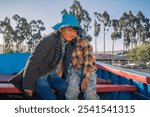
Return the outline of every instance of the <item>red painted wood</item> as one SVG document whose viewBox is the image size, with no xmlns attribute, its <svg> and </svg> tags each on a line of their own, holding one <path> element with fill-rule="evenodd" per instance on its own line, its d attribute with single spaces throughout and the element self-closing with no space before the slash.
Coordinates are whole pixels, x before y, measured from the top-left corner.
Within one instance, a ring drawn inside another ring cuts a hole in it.
<svg viewBox="0 0 150 117">
<path fill-rule="evenodd" d="M 113 73 L 120 76 L 134 80 L 147 84 L 150 84 L 150 77 L 143 76 L 136 74 L 124 71 L 112 68 L 108 66 L 102 65 L 97 65 L 97 67 L 103 70 L 105 70 L 109 72 Z"/>
<path fill-rule="evenodd" d="M 97 92 L 109 92 L 124 91 L 137 91 L 137 87 L 129 85 L 120 85 L 106 84 L 97 84 L 97 89 L 96 87 Z M 0 86 L 0 93 L 20 93 L 20 91 L 12 85 L 7 83 L 1 83 Z"/>
<path fill-rule="evenodd" d="M 125 85 L 119 85 L 105 84 L 98 84 L 96 89 L 98 93 L 99 92 L 109 92 L 124 91 L 137 91 L 137 88 L 135 86 Z M 11 84 L 7 84 L 3 83 L 4 84 L 0 84 L 0 93 L 20 93 L 20 91 L 12 85 Z"/>
<path fill-rule="evenodd" d="M 0 83 L 0 93 L 20 93 L 20 91 L 11 84 L 7 83 Z"/>
<path fill-rule="evenodd" d="M 125 85 L 112 85 L 110 82 L 100 78 L 97 78 L 97 92 L 105 92 L 120 91 L 137 91 L 137 88 L 135 86 Z M 4 82 L 8 82 L 8 80 L 13 76 L 11 75 L 0 75 L 1 78 L 5 78 L 2 80 L 0 80 L 4 83 L 0 83 L 0 93 L 20 93 L 20 91 L 11 84 L 7 83 Z"/>
<path fill-rule="evenodd" d="M 98 84 L 96 87 L 96 91 L 99 92 L 111 92 L 124 91 L 137 91 L 137 87 L 130 85 L 124 85 L 110 84 Z"/>
</svg>

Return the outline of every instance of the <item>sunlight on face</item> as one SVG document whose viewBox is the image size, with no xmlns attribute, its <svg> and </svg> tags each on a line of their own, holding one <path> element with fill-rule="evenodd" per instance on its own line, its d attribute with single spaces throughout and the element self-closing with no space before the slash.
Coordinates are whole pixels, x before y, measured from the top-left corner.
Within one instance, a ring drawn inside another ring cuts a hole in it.
<svg viewBox="0 0 150 117">
<path fill-rule="evenodd" d="M 77 30 L 73 27 L 64 27 L 60 29 L 59 30 L 59 31 L 64 39 L 67 41 L 70 41 L 77 37 Z"/>
</svg>

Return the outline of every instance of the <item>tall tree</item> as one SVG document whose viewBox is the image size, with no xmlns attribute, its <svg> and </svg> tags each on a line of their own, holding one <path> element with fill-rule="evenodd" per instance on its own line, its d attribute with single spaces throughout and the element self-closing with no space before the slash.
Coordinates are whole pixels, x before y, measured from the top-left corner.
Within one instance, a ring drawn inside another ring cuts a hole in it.
<svg viewBox="0 0 150 117">
<path fill-rule="evenodd" d="M 14 35 L 14 30 L 11 25 L 10 22 L 10 18 L 6 17 L 5 17 L 4 21 L 0 21 L 0 33 L 3 34 L 3 42 L 5 47 L 4 48 L 4 52 L 12 52 L 13 50 L 13 39 L 12 39 Z"/>
<path fill-rule="evenodd" d="M 141 44 L 145 44 L 148 40 L 149 41 L 150 26 L 149 19 L 145 17 L 143 13 L 140 11 L 138 11 L 137 15 L 133 15 L 131 11 L 127 12 L 124 12 L 122 16 L 120 17 L 119 22 L 119 26 L 121 30 L 123 37 L 123 42 L 124 46 L 123 50 L 129 50 L 130 46 L 132 48 L 137 46 Z"/>
<path fill-rule="evenodd" d="M 88 33 L 89 29 L 91 28 L 90 24 L 92 19 L 91 18 L 89 15 L 89 13 L 84 9 L 82 7 L 79 1 L 75 0 L 74 0 L 73 4 L 71 6 L 69 11 L 68 12 L 65 8 L 61 13 L 61 14 L 65 14 L 68 13 L 72 14 L 76 16 L 79 22 L 79 23 L 83 29 L 83 33 L 82 36 L 85 37 L 90 41 L 92 40 L 92 38 Z"/>
<path fill-rule="evenodd" d="M 117 39 L 120 39 L 122 35 L 121 36 L 121 32 L 119 26 L 119 21 L 116 19 L 114 19 L 110 22 L 112 22 L 112 26 L 114 30 L 114 32 L 112 32 L 111 36 L 112 42 L 113 40 L 112 47 L 112 55 L 114 55 L 114 46 L 115 48 L 114 43 Z"/>
<path fill-rule="evenodd" d="M 123 49 L 124 51 L 129 49 L 130 45 L 133 43 L 135 44 L 137 42 L 136 39 L 136 32 L 135 28 L 136 18 L 132 13 L 131 11 L 127 11 L 129 12 L 124 12 L 122 16 L 121 16 L 119 20 L 119 24 L 123 37 Z"/>
<path fill-rule="evenodd" d="M 103 34 L 104 48 L 104 55 L 105 53 L 105 37 L 108 30 L 109 30 L 110 24 L 111 23 L 109 14 L 105 11 L 101 14 L 96 12 L 94 13 L 99 22 L 103 24 Z"/>
<path fill-rule="evenodd" d="M 40 40 L 42 36 L 41 32 L 45 30 L 44 24 L 41 20 L 37 20 L 36 22 L 36 20 L 32 20 L 29 24 L 30 30 L 30 34 L 26 36 L 28 36 L 27 41 L 28 47 L 29 47 L 29 51 L 32 51 L 30 49 L 32 49 L 33 50 L 37 44 L 39 40 Z"/>
<path fill-rule="evenodd" d="M 16 22 L 15 32 L 14 30 L 15 34 L 14 32 L 14 39 L 13 37 L 14 42 L 16 45 L 17 51 L 22 52 L 23 50 L 23 42 L 27 39 L 27 35 L 31 34 L 30 33 L 30 31 L 29 24 L 28 24 L 26 19 L 22 17 L 18 16 L 20 15 L 15 15 L 11 18 Z"/>
<path fill-rule="evenodd" d="M 145 17 L 143 13 L 140 11 L 139 10 L 136 16 L 137 20 L 136 18 L 136 26 L 138 27 L 136 27 L 138 35 L 138 39 L 139 43 L 145 44 L 146 43 L 148 38 L 149 38 L 150 28 L 150 24 L 149 19 Z"/>
<path fill-rule="evenodd" d="M 16 22 L 16 26 L 13 28 L 10 23 L 10 20 L 7 16 L 4 21 L 0 21 L 0 33 L 4 34 L 3 35 L 3 37 L 5 45 L 6 51 L 4 52 L 12 52 L 13 50 L 13 45 L 16 45 L 16 51 L 20 52 L 24 51 L 23 50 L 22 46 L 24 42 L 27 42 L 28 46 L 29 52 L 33 49 L 40 38 L 42 37 L 41 32 L 45 30 L 44 23 L 40 20 L 32 20 L 29 24 L 26 19 L 27 18 L 20 17 L 19 15 L 15 15 L 11 18 Z"/>
<path fill-rule="evenodd" d="M 120 17 L 119 21 L 119 25 L 124 37 L 123 38 L 123 51 L 125 51 L 125 44 L 127 46 L 129 38 L 128 36 L 129 36 L 128 32 L 129 32 L 127 29 L 129 23 L 128 16 L 126 12 L 125 11 L 121 17 Z"/>
<path fill-rule="evenodd" d="M 95 19 L 94 24 L 94 30 L 95 42 L 95 52 L 97 55 L 97 37 L 99 36 L 100 30 L 100 25 L 101 27 L 100 23 L 98 23 Z"/>
<path fill-rule="evenodd" d="M 17 15 L 14 15 L 13 18 L 16 22 L 17 26 L 15 27 L 17 35 L 15 36 L 17 37 L 16 40 L 17 38 L 16 43 L 17 41 L 16 45 L 18 45 L 22 44 L 25 40 L 28 45 L 28 51 L 31 52 L 29 51 L 33 50 L 37 43 L 40 38 L 41 40 L 42 35 L 41 37 L 41 31 L 44 31 L 45 30 L 44 23 L 40 20 L 32 20 L 32 21 L 28 23 L 26 19 Z"/>
</svg>

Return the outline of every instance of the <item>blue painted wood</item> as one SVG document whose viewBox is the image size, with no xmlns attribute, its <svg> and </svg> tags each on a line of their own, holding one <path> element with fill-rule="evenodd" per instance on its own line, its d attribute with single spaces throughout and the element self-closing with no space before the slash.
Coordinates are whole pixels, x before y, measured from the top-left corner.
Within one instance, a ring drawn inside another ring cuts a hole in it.
<svg viewBox="0 0 150 117">
<path fill-rule="evenodd" d="M 97 69 L 96 73 L 97 75 L 97 77 L 102 78 L 103 78 L 102 75 L 102 70 L 101 69 Z"/>
<path fill-rule="evenodd" d="M 127 77 L 127 74 L 126 77 L 119 76 L 113 73 L 112 74 L 110 69 L 109 73 L 111 77 L 113 85 L 114 84 L 126 84 L 133 85 L 138 87 L 138 92 L 135 93 L 123 92 L 118 93 L 118 99 L 150 99 L 150 84 L 146 84 L 139 81 L 136 81 L 131 79 Z M 150 74 L 146 73 L 138 72 L 133 70 L 123 69 L 125 68 L 120 68 L 115 66 L 109 65 L 103 63 L 99 63 L 101 66 L 101 64 L 104 65 L 108 66 L 114 69 L 122 70 L 127 72 L 132 73 L 143 76 L 150 77 Z M 105 70 L 101 69 L 101 71 L 104 71 L 105 75 L 104 74 L 104 79 L 108 79 L 105 77 L 107 77 L 106 73 L 109 71 L 106 72 Z M 114 96 L 112 91 L 111 95 Z M 116 95 L 115 98 L 116 99 L 117 99 Z M 108 93 L 104 94 L 107 95 L 107 94 Z M 106 95 L 105 97 L 107 97 Z M 114 99 L 113 97 L 112 99 Z"/>
<path fill-rule="evenodd" d="M 118 76 L 112 73 L 111 76 L 111 80 L 113 84 L 119 84 L 119 81 Z"/>
<path fill-rule="evenodd" d="M 0 74 L 11 74 L 19 72 L 25 65 L 26 62 L 30 54 L 28 53 L 8 53 L 6 54 L 0 54 Z"/>
<path fill-rule="evenodd" d="M 147 87 L 148 86 L 147 88 L 148 94 L 147 94 L 149 98 L 150 96 L 150 85 L 148 83 Z"/>
<path fill-rule="evenodd" d="M 120 78 L 120 84 L 127 84 L 131 85 L 131 80 L 127 78 L 119 76 Z"/>
<path fill-rule="evenodd" d="M 119 92 L 119 96 L 118 96 L 117 100 L 131 100 L 132 98 L 131 93 L 133 92 Z"/>
<path fill-rule="evenodd" d="M 103 75 L 105 76 L 103 76 L 105 80 L 109 80 L 109 72 L 107 71 L 103 71 Z"/>
<path fill-rule="evenodd" d="M 138 87 L 138 92 L 145 95 L 147 94 L 145 89 L 144 84 L 136 81 L 134 81 L 133 84 Z"/>
<path fill-rule="evenodd" d="M 100 95 L 100 100 L 117 100 L 119 92 L 107 92 L 109 93 L 105 92 L 107 93 L 98 93 L 99 97 Z"/>
<path fill-rule="evenodd" d="M 150 100 L 150 98 L 140 93 L 132 93 L 132 100 Z"/>
</svg>

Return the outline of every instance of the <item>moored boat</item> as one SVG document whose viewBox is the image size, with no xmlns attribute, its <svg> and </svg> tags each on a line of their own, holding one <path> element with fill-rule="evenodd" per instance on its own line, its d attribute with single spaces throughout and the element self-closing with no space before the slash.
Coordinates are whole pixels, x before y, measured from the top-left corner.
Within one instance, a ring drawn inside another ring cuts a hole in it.
<svg viewBox="0 0 150 117">
<path fill-rule="evenodd" d="M 97 62 L 97 66 L 98 68 L 97 73 L 96 71 L 98 77 L 97 80 L 97 92 L 102 100 L 145 100 L 150 99 L 150 74 L 146 73 L 139 72 L 129 69 L 122 68 L 115 66 L 110 65 L 99 62 Z M 26 99 L 14 86 L 9 83 L 8 82 L 9 78 L 10 78 L 21 70 L 25 65 L 28 58 L 30 54 L 28 53 L 9 53 L 5 54 L 0 54 L 0 99 Z"/>
</svg>

